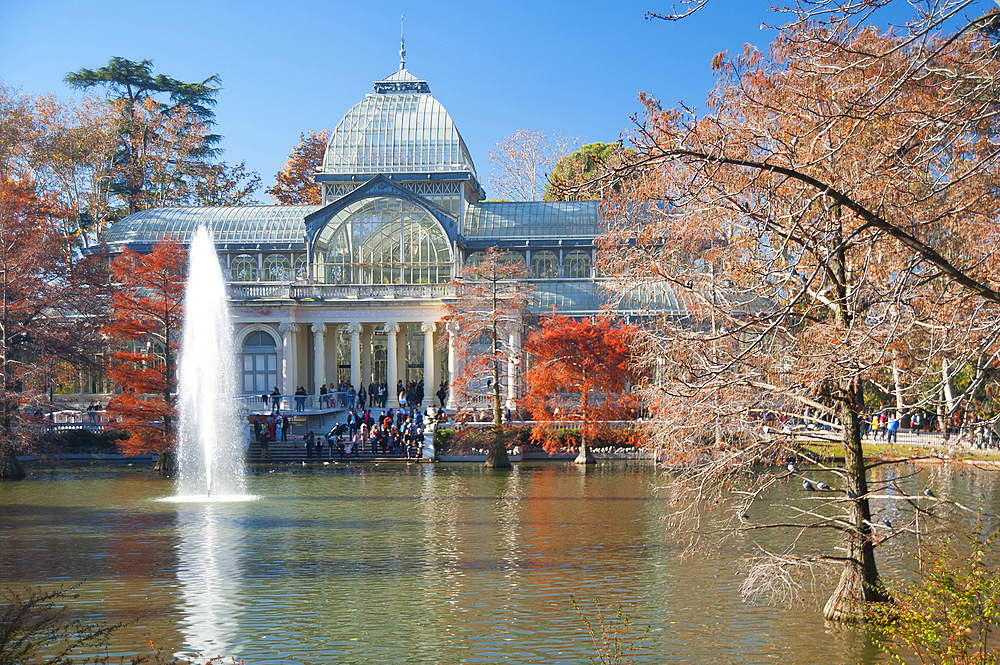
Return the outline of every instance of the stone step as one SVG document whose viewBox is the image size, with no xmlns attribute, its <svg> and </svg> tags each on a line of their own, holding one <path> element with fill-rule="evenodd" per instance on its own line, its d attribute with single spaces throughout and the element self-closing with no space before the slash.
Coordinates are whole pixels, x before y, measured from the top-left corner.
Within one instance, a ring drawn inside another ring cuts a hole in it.
<svg viewBox="0 0 1000 665">
<path fill-rule="evenodd" d="M 318 457 L 314 449 L 312 458 L 307 456 L 307 452 L 301 442 L 284 441 L 270 442 L 270 460 L 263 461 L 284 462 L 307 462 L 320 463 L 326 461 L 346 462 L 403 461 L 408 459 L 402 455 L 394 455 L 387 453 L 373 453 L 368 445 L 364 450 L 357 451 L 349 458 L 341 458 L 335 448 L 331 456 L 329 449 L 324 445 L 322 458 Z M 246 461 L 253 463 L 261 462 L 261 456 L 260 445 L 255 442 L 248 447 L 246 454 Z M 412 461 L 418 461 L 414 458 L 408 458 Z"/>
</svg>

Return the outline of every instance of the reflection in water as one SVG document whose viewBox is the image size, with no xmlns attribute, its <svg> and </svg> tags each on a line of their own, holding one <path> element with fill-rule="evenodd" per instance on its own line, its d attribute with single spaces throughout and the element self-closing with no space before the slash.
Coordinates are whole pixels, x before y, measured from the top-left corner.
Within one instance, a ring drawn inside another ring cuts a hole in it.
<svg viewBox="0 0 1000 665">
<path fill-rule="evenodd" d="M 245 576 L 242 567 L 243 529 L 234 525 L 232 517 L 224 505 L 210 503 L 180 508 L 177 520 L 178 539 L 175 546 L 178 558 L 177 577 L 182 598 L 183 614 L 181 631 L 184 636 L 187 653 L 176 654 L 183 657 L 199 654 L 207 658 L 232 655 L 239 644 L 238 600 L 241 582 Z"/>
<path fill-rule="evenodd" d="M 726 541 L 716 554 L 677 558 L 674 534 L 665 529 L 663 503 L 650 489 L 663 481 L 659 471 L 646 465 L 601 464 L 587 469 L 551 464 L 521 464 L 512 473 L 488 473 L 476 465 L 355 465 L 321 469 L 279 468 L 277 473 L 252 476 L 247 489 L 267 500 L 221 504 L 170 504 L 153 500 L 169 491 L 166 481 L 134 472 L 58 471 L 0 487 L 0 585 L 35 584 L 51 587 L 86 578 L 76 610 L 112 621 L 143 618 L 115 635 L 114 655 L 148 653 L 147 640 L 186 657 L 234 655 L 256 665 L 303 663 L 443 663 L 484 662 L 570 664 L 586 663 L 594 654 L 583 625 L 568 600 L 572 594 L 592 620 L 598 606 L 612 613 L 620 602 L 639 633 L 650 627 L 639 663 L 828 663 L 838 665 L 879 662 L 857 630 L 824 624 L 818 612 L 829 588 L 820 580 L 816 594 L 789 608 L 742 603 L 738 591 L 742 562 L 758 547 L 780 547 L 771 532 Z M 880 479 L 903 479 L 902 489 L 930 486 L 938 494 L 997 513 L 999 474 L 966 467 L 877 469 Z M 880 570 L 890 576 L 909 575 L 916 563 L 904 550 L 878 549 Z M 801 490 L 793 484 L 774 488 L 773 508 L 801 497 Z M 879 517 L 896 518 L 891 501 L 878 505 Z M 761 506 L 760 521 L 783 514 Z"/>
</svg>

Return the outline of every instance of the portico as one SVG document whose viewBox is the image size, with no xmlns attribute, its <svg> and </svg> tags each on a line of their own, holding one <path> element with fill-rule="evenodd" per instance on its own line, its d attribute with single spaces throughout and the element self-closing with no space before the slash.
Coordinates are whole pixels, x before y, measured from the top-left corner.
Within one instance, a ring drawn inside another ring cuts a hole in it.
<svg viewBox="0 0 1000 665">
<path fill-rule="evenodd" d="M 261 332 L 281 342 L 274 345 L 275 365 L 281 368 L 282 381 L 279 388 L 283 394 L 290 395 L 301 385 L 312 395 L 319 394 L 321 386 L 326 385 L 331 392 L 339 385 L 344 384 L 367 390 L 370 384 L 385 384 L 390 406 L 398 406 L 397 382 L 402 381 L 404 385 L 423 385 L 423 408 L 436 404 L 435 397 L 440 382 L 447 384 L 456 363 L 454 344 L 446 345 L 442 340 L 442 331 L 435 319 L 409 320 L 350 320 L 255 322 L 239 326 L 236 344 L 246 357 L 261 351 Z M 272 391 L 266 382 L 254 382 L 255 364 L 244 362 L 244 386 L 254 384 L 255 390 L 245 389 L 248 395 Z"/>
</svg>

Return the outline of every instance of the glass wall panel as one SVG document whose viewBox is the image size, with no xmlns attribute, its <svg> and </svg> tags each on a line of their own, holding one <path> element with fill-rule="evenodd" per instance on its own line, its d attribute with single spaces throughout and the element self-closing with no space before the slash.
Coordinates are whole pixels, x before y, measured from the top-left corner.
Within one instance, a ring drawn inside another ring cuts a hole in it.
<svg viewBox="0 0 1000 665">
<path fill-rule="evenodd" d="M 437 220 L 424 209 L 400 198 L 392 197 L 376 197 L 357 202 L 346 208 L 328 222 L 318 235 L 314 254 L 317 265 L 315 273 L 317 280 L 324 283 L 362 285 L 447 283 L 451 278 L 452 266 L 451 249 L 446 235 Z"/>
</svg>

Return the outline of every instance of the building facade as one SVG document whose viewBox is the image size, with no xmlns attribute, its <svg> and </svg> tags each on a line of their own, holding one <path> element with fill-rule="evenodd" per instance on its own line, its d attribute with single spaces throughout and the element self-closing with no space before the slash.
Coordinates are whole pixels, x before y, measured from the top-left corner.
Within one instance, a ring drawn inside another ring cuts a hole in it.
<svg viewBox="0 0 1000 665">
<path fill-rule="evenodd" d="M 473 160 L 451 116 L 431 93 L 427 82 L 411 74 L 402 63 L 399 70 L 373 85 L 373 91 L 348 110 L 332 133 L 316 182 L 323 188 L 321 205 L 161 208 L 142 211 L 112 225 L 102 239 L 111 252 L 124 246 L 143 253 L 164 237 L 188 243 L 199 225 L 210 227 L 228 283 L 245 395 L 261 395 L 277 387 L 287 396 L 300 385 L 315 396 L 323 385 L 387 383 L 392 406 L 396 382 L 424 382 L 424 403 L 429 405 L 438 386 L 460 371 L 451 332 L 441 323 L 453 293 L 449 284 L 463 265 L 476 262 L 491 245 L 521 256 L 530 270 L 535 310 L 583 316 L 600 312 L 599 280 L 594 273 L 595 238 L 601 230 L 598 202 L 487 202 Z M 508 381 L 508 398 L 514 399 L 516 381 Z"/>
</svg>

